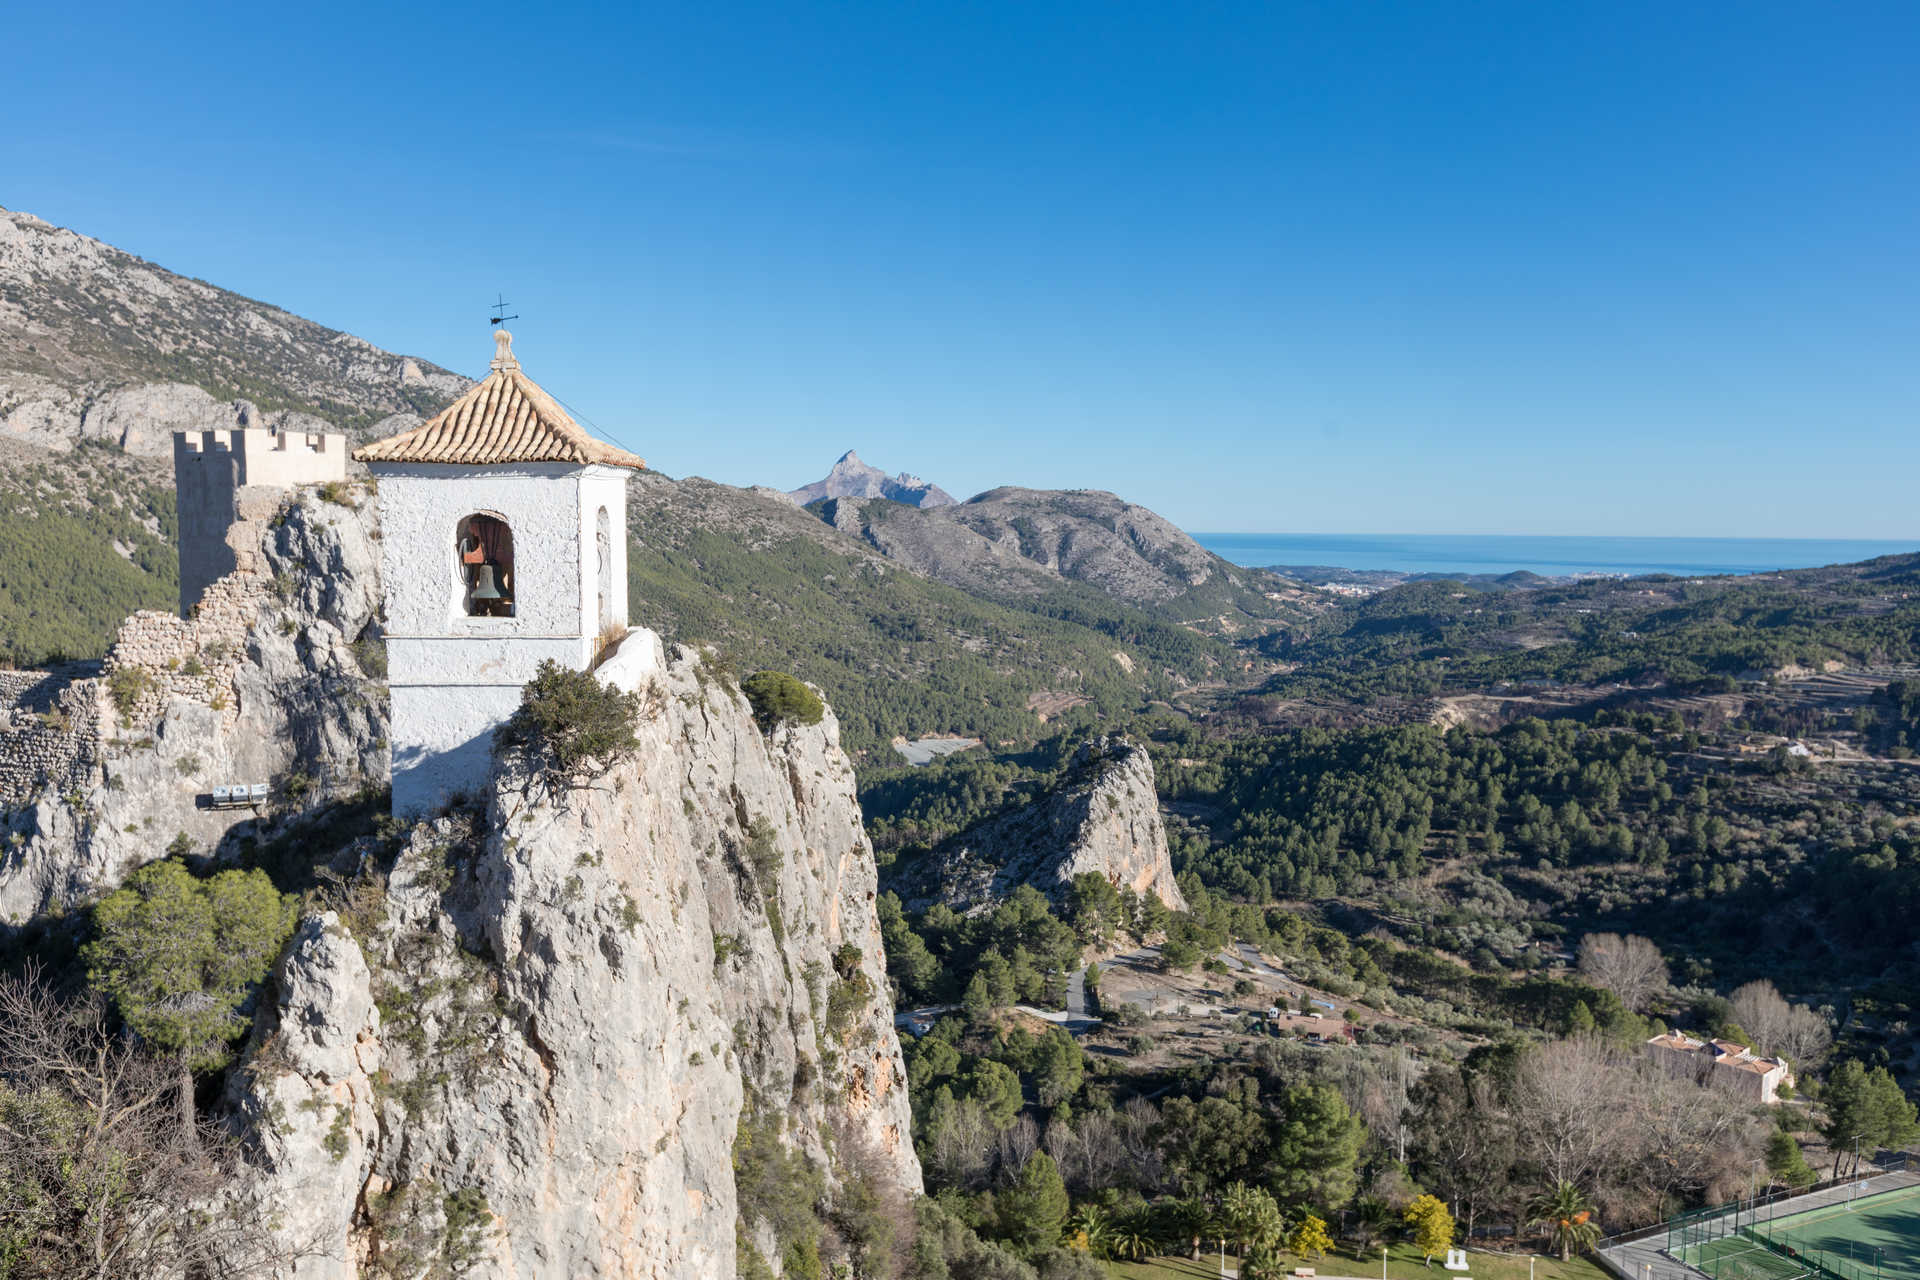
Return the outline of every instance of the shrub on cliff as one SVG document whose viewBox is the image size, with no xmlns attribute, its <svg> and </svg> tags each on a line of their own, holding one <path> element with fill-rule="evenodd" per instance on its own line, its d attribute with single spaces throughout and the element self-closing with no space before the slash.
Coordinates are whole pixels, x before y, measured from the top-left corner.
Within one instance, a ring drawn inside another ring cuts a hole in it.
<svg viewBox="0 0 1920 1280">
<path fill-rule="evenodd" d="M 641 696 L 606 686 L 589 672 L 574 670 L 548 660 L 541 663 L 534 678 L 524 686 L 520 708 L 494 732 L 495 754 L 523 748 L 538 763 L 544 763 L 550 780 L 563 780 L 584 772 L 596 776 L 637 752 L 639 744 L 634 732 L 641 706 Z"/>
<path fill-rule="evenodd" d="M 82 949 L 90 986 L 110 998 L 128 1027 L 149 1044 L 176 1053 L 193 1069 L 213 1069 L 227 1062 L 230 1045 L 250 1024 L 241 1010 L 278 955 L 295 922 L 295 902 L 277 892 L 263 870 L 226 870 L 206 880 L 195 879 L 179 862 L 164 859 L 135 871 L 121 888 L 99 900 L 92 912 L 93 937 Z"/>
<path fill-rule="evenodd" d="M 764 730 L 770 730 L 780 722 L 790 721 L 805 725 L 821 723 L 825 708 L 820 697 L 798 679 L 784 672 L 762 671 L 749 676 L 741 682 L 741 688 L 752 705 L 756 719 Z"/>
</svg>

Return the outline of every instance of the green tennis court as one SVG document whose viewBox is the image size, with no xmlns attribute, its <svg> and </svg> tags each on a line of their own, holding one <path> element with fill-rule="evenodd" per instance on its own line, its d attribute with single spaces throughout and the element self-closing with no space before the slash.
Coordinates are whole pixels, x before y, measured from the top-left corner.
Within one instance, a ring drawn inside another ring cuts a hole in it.
<svg viewBox="0 0 1920 1280">
<path fill-rule="evenodd" d="M 1789 1250 L 1813 1266 L 1845 1280 L 1920 1280 L 1920 1185 L 1868 1196 L 1753 1225 L 1754 1234 L 1763 1236 L 1777 1249 Z"/>
<path fill-rule="evenodd" d="M 1768 1249 L 1765 1245 L 1737 1234 L 1685 1247 L 1681 1252 L 1682 1261 L 1715 1280 L 1801 1280 L 1812 1273 L 1812 1267 L 1800 1265 Z"/>
</svg>

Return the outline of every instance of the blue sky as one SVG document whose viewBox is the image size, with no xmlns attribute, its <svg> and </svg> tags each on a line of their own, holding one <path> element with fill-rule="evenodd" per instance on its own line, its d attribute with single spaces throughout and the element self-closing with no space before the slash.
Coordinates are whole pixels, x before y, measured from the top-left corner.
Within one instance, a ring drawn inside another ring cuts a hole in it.
<svg viewBox="0 0 1920 1280">
<path fill-rule="evenodd" d="M 10 14 L 0 201 L 397 349 L 474 374 L 488 358 L 487 302 L 504 291 L 528 372 L 667 473 L 791 487 L 816 478 L 844 448 L 967 494 L 998 483 L 1109 488 L 1199 530 L 1920 537 L 1920 93 L 1920 6 L 1912 4 L 1323 3 L 993 4 L 266 6 L 28 6 Z"/>
</svg>

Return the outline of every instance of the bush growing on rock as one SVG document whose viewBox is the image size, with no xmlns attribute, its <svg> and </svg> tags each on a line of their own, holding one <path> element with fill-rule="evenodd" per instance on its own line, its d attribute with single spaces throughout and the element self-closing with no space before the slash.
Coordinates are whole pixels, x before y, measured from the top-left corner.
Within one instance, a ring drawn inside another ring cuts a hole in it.
<svg viewBox="0 0 1920 1280">
<path fill-rule="evenodd" d="M 534 678 L 524 686 L 520 708 L 494 733 L 495 754 L 520 748 L 544 762 L 549 779 L 557 782 L 581 773 L 597 776 L 637 752 L 639 744 L 634 732 L 641 706 L 641 696 L 604 685 L 589 672 L 573 670 L 549 660 L 542 662 Z"/>
<path fill-rule="evenodd" d="M 135 666 L 116 667 L 107 680 L 110 696 L 116 708 L 124 715 L 131 712 L 151 687 L 153 682 L 150 673 L 143 668 Z"/>
<path fill-rule="evenodd" d="M 741 688 L 752 705 L 756 719 L 764 730 L 770 730 L 778 724 L 789 721 L 805 725 L 814 725 L 821 722 L 825 708 L 821 698 L 798 679 L 786 673 L 762 670 L 741 681 Z"/>
</svg>

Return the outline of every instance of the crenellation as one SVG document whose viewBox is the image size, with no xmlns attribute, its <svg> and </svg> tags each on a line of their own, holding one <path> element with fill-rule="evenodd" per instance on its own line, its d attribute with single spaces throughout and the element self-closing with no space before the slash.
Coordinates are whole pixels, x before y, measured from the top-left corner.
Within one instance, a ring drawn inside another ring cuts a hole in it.
<svg viewBox="0 0 1920 1280">
<path fill-rule="evenodd" d="M 184 618 L 213 583 L 236 570 L 251 571 L 251 558 L 259 544 L 259 522 L 268 517 L 288 488 L 303 484 L 341 482 L 346 478 L 347 449 L 344 434 L 243 428 L 174 433 L 174 465 L 179 523 L 180 613 Z"/>
</svg>

